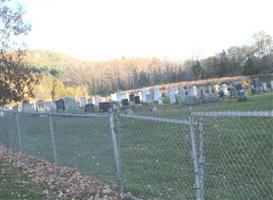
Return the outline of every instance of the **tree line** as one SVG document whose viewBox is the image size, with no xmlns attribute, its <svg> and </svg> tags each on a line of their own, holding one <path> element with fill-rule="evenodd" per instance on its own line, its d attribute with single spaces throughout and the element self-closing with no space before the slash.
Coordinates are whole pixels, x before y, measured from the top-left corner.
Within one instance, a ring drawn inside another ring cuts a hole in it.
<svg viewBox="0 0 273 200">
<path fill-rule="evenodd" d="M 77 66 L 75 63 L 64 70 L 61 78 L 66 85 L 74 86 L 85 85 L 91 95 L 97 94 L 104 95 L 120 90 L 125 90 L 138 88 L 160 84 L 164 84 L 176 82 L 214 78 L 227 76 L 250 75 L 273 73 L 273 50 L 272 37 L 264 32 L 261 31 L 254 34 L 253 39 L 254 42 L 250 45 L 234 46 L 222 51 L 219 53 L 213 56 L 198 60 L 175 61 L 169 60 L 161 60 L 157 58 L 140 58 L 130 59 L 124 58 L 103 62 L 96 62 L 84 63 L 84 65 Z"/>
</svg>

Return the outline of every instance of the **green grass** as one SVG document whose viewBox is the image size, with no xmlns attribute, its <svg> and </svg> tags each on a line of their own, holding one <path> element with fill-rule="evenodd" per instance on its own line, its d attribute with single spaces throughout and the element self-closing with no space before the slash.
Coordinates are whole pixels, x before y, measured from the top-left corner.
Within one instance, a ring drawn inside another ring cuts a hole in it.
<svg viewBox="0 0 273 200">
<path fill-rule="evenodd" d="M 192 105 L 193 110 L 200 111 L 227 111 L 225 110 L 232 111 L 250 111 L 248 110 L 256 111 L 273 110 L 273 92 L 269 92 L 258 95 L 248 95 L 247 101 L 243 102 L 238 102 L 238 100 L 233 98 L 231 99 L 227 98 L 223 99 L 218 100 L 220 101 L 207 103 L 204 104 Z M 137 114 L 153 116 L 165 117 L 176 118 L 182 118 L 187 119 L 188 113 L 187 106 L 180 104 L 171 105 L 170 103 L 166 105 L 157 105 L 158 112 L 151 112 L 148 106 L 145 106 L 133 108 L 133 111 Z"/>
<path fill-rule="evenodd" d="M 66 198 L 61 198 L 52 192 L 50 192 L 48 188 L 44 185 L 31 183 L 27 178 L 19 169 L 13 167 L 5 162 L 0 160 L 0 199 L 3 200 L 35 200 L 50 199 L 55 200 L 60 199 L 64 199 Z"/>
<path fill-rule="evenodd" d="M 205 135 L 205 177 L 206 199 L 218 200 L 233 199 L 273 199 L 272 177 L 273 135 L 273 118 L 235 118 L 206 118 L 204 123 Z M 157 197 L 161 199 L 195 199 L 193 186 L 194 176 L 191 155 L 191 147 L 188 127 L 184 125 L 178 125 L 121 118 L 122 131 L 121 149 L 125 182 L 125 190 L 130 191 L 135 195 L 142 198 Z M 87 174 L 111 182 L 116 180 L 115 171 L 113 167 L 113 150 L 108 119 L 96 118 L 83 118 L 53 117 L 53 123 L 57 149 L 58 164 L 77 168 Z M 20 115 L 19 119 L 22 135 L 23 151 L 49 161 L 54 162 L 53 152 L 47 117 L 27 116 Z M 239 102 L 235 99 L 227 99 L 216 102 L 193 106 L 194 110 L 212 111 L 237 110 L 273 110 L 273 93 L 269 92 L 260 95 L 248 96 L 247 102 Z M 157 112 L 150 112 L 148 107 L 144 106 L 132 109 L 138 114 L 187 119 L 187 108 L 182 105 L 160 105 Z M 0 118 L 0 133 L 7 133 L 9 135 L 2 134 L 2 140 L 8 141 L 11 148 L 18 148 L 17 134 L 13 117 Z"/>
</svg>

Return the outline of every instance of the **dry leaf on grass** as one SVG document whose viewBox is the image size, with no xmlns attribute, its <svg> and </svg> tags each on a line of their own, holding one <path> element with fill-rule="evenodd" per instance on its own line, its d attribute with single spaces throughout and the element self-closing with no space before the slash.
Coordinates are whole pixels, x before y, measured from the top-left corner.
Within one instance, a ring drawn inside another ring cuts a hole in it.
<svg viewBox="0 0 273 200">
<path fill-rule="evenodd" d="M 117 187 L 115 184 L 110 185 L 100 181 L 96 180 L 89 176 L 85 176 L 78 171 L 74 169 L 66 167 L 60 167 L 50 163 L 43 161 L 32 156 L 27 155 L 21 152 L 17 152 L 9 150 L 2 146 L 0 146 L 0 160 L 2 160 L 10 163 L 14 166 L 18 168 L 22 169 L 23 173 L 33 182 L 46 184 L 49 188 L 51 190 L 57 193 L 59 197 L 70 197 L 74 199 L 114 200 L 125 199 L 119 195 Z M 48 190 L 43 191 L 45 194 L 49 192 Z"/>
</svg>

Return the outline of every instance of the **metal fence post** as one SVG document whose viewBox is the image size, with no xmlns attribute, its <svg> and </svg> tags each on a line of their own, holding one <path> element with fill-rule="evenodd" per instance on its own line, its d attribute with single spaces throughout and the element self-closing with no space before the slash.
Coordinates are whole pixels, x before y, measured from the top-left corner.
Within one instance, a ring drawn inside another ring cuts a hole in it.
<svg viewBox="0 0 273 200">
<path fill-rule="evenodd" d="M 51 140 L 53 149 L 54 162 L 57 164 L 58 162 L 56 148 L 55 139 L 53 127 L 52 120 L 52 116 L 49 115 L 49 123 L 51 136 Z"/>
<path fill-rule="evenodd" d="M 16 124 L 17 134 L 18 140 L 19 148 L 22 152 L 22 140 L 20 126 L 18 118 L 18 114 L 16 113 L 15 113 L 15 118 Z"/>
<path fill-rule="evenodd" d="M 120 144 L 119 146 L 120 141 L 118 141 L 118 130 L 116 126 L 115 125 L 115 115 L 117 114 L 112 112 L 114 111 L 110 110 L 109 113 L 109 120 L 111 132 L 112 140 L 113 143 L 114 159 L 116 169 L 117 177 L 118 184 L 120 192 L 121 194 L 123 191 L 123 185 L 122 172 L 121 161 L 120 148 Z"/>
<path fill-rule="evenodd" d="M 8 130 L 4 130 L 3 127 L 0 127 L 0 144 L 1 146 L 1 144 L 7 147 L 8 148 L 10 147 L 9 140 L 9 130 L 10 132 L 9 128 L 7 123 L 6 125 L 8 126 L 5 127 L 8 127 Z M 2 125 L 1 121 L 2 119 L 2 118 L 6 117 L 4 112 L 0 110 L 0 126 Z"/>
<path fill-rule="evenodd" d="M 201 200 L 203 200 L 205 199 L 204 194 L 205 194 L 204 181 L 204 165 L 205 161 L 204 150 L 204 134 L 203 125 L 201 121 L 201 119 L 198 124 L 199 136 L 199 158 L 198 162 L 199 166 L 200 184 L 201 196 Z"/>
<path fill-rule="evenodd" d="M 195 138 L 194 129 L 194 124 L 193 119 L 191 115 L 191 109 L 189 112 L 190 130 L 191 143 L 192 151 L 192 157 L 194 170 L 195 180 L 194 188 L 196 193 L 196 200 L 202 200 L 201 197 L 200 182 L 199 171 L 197 155 L 196 148 Z"/>
</svg>

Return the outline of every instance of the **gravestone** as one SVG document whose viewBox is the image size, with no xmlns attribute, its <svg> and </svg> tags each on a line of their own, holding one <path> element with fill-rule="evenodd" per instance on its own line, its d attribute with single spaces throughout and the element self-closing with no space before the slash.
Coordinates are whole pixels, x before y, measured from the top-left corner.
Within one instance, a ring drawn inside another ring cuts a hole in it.
<svg viewBox="0 0 273 200">
<path fill-rule="evenodd" d="M 153 101 L 157 101 L 157 102 L 161 100 L 162 95 L 160 89 L 161 88 L 157 86 L 152 88 L 153 94 Z"/>
<path fill-rule="evenodd" d="M 56 110 L 59 111 L 65 111 L 65 103 L 64 99 L 58 99 L 60 100 L 56 100 Z"/>
<path fill-rule="evenodd" d="M 227 84 L 222 84 L 220 88 L 220 92 L 221 90 L 225 96 L 228 96 L 229 94 L 228 88 Z"/>
<path fill-rule="evenodd" d="M 27 102 L 23 103 L 22 107 L 22 111 L 25 112 L 33 112 L 31 105 Z"/>
<path fill-rule="evenodd" d="M 87 104 L 88 104 L 88 102 L 86 98 L 87 97 L 80 97 L 79 99 L 80 105 L 78 106 L 83 107 Z"/>
<path fill-rule="evenodd" d="M 130 103 L 134 103 L 135 101 L 134 97 L 136 96 L 133 94 L 129 94 L 129 101 Z"/>
<path fill-rule="evenodd" d="M 140 91 L 137 91 L 136 96 L 140 96 L 139 97 L 140 102 L 143 102 L 143 97 L 141 89 Z"/>
<path fill-rule="evenodd" d="M 42 100 L 38 101 L 36 103 L 36 108 L 37 112 L 45 112 L 45 102 Z"/>
<path fill-rule="evenodd" d="M 100 102 L 102 102 L 102 97 L 98 95 L 96 95 L 92 97 L 92 103 L 95 105 L 99 105 Z"/>
<path fill-rule="evenodd" d="M 75 98 L 73 97 L 64 97 L 63 100 L 64 98 L 65 108 L 65 112 L 76 112 L 80 110 L 79 106 L 78 106 Z"/>
<path fill-rule="evenodd" d="M 208 87 L 208 94 L 211 94 L 209 95 L 213 94 L 212 87 L 210 84 Z"/>
<path fill-rule="evenodd" d="M 30 105 L 32 112 L 35 112 L 36 110 L 36 104 L 34 103 L 32 104 L 30 104 Z"/>
<path fill-rule="evenodd" d="M 171 104 L 175 104 L 176 102 L 176 95 L 178 92 L 178 91 L 177 87 L 169 87 L 168 90 L 168 96 Z"/>
<path fill-rule="evenodd" d="M 100 102 L 99 105 L 99 111 L 104 113 L 109 111 L 110 107 L 110 103 L 108 102 Z"/>
<path fill-rule="evenodd" d="M 51 112 L 56 112 L 57 110 L 56 102 L 54 101 L 52 101 L 51 104 Z"/>
<path fill-rule="evenodd" d="M 129 102 L 128 99 L 122 99 L 122 107 L 126 107 L 129 106 Z"/>
<path fill-rule="evenodd" d="M 122 104 L 122 99 L 125 99 L 126 97 L 125 93 L 121 92 L 116 92 L 118 93 L 111 94 L 111 101 L 116 102 L 121 106 Z"/>
<path fill-rule="evenodd" d="M 197 96 L 198 95 L 197 88 L 197 87 L 193 85 L 194 86 L 189 86 L 188 89 L 188 96 Z"/>
<path fill-rule="evenodd" d="M 12 109 L 12 108 L 9 107 L 5 105 L 3 106 L 2 106 L 0 110 L 4 111 L 8 111 Z"/>
<path fill-rule="evenodd" d="M 271 80 L 271 90 L 273 90 L 273 80 Z"/>
<path fill-rule="evenodd" d="M 184 86 L 180 86 L 179 85 L 178 90 L 179 95 L 185 95 L 186 92 Z"/>
<path fill-rule="evenodd" d="M 135 104 L 140 104 L 140 97 L 138 96 L 134 96 L 134 100 Z"/>
<path fill-rule="evenodd" d="M 218 94 L 220 91 L 220 85 L 216 84 L 215 86 L 214 84 L 214 90 L 215 94 Z"/>
<path fill-rule="evenodd" d="M 16 105 L 12 107 L 12 111 L 21 112 L 22 110 L 22 108 L 18 105 Z"/>
<path fill-rule="evenodd" d="M 267 90 L 267 84 L 265 82 L 261 85 L 263 85 L 263 91 L 266 92 Z"/>
<path fill-rule="evenodd" d="M 184 103 L 186 100 L 187 94 L 186 96 L 186 91 L 184 87 L 185 86 L 179 86 L 178 89 L 177 101 L 180 103 Z"/>
<path fill-rule="evenodd" d="M 149 90 L 147 88 L 143 88 L 141 89 L 142 97 L 142 102 L 147 103 L 148 103 L 147 95 L 149 95 Z"/>
<path fill-rule="evenodd" d="M 45 102 L 44 103 L 45 112 L 51 112 L 53 108 L 52 107 L 52 102 L 47 101 Z"/>
<path fill-rule="evenodd" d="M 146 103 L 151 104 L 153 103 L 153 98 L 152 94 L 147 94 L 146 97 Z"/>
<path fill-rule="evenodd" d="M 94 112 L 94 105 L 91 103 L 89 103 L 85 105 L 84 110 L 85 113 L 90 113 Z"/>
<path fill-rule="evenodd" d="M 202 99 L 206 98 L 206 90 L 203 88 L 200 89 L 200 94 L 201 98 L 204 98 Z"/>
</svg>

